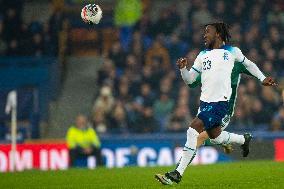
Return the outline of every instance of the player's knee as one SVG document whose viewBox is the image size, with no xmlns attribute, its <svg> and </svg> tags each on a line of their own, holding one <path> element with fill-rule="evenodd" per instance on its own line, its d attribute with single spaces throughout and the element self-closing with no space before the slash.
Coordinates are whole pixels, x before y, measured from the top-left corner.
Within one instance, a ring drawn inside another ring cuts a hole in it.
<svg viewBox="0 0 284 189">
<path fill-rule="evenodd" d="M 223 142 L 223 138 L 221 134 L 219 136 L 213 139 L 210 139 L 210 142 L 213 144 L 222 144 Z"/>
<path fill-rule="evenodd" d="M 198 119 L 194 119 L 190 126 L 192 128 L 198 132 L 199 133 L 201 133 L 203 129 L 203 124 L 202 120 Z"/>
<path fill-rule="evenodd" d="M 208 135 L 204 132 L 201 132 L 198 136 L 198 140 L 202 142 L 203 142 L 208 139 Z"/>
</svg>

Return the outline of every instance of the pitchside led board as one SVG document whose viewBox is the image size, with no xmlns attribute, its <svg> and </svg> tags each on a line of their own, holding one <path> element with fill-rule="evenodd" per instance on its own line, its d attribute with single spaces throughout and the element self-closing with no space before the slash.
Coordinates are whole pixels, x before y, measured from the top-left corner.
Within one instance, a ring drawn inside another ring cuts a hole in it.
<svg viewBox="0 0 284 189">
<path fill-rule="evenodd" d="M 114 141 L 110 140 L 103 141 L 104 145 L 102 151 L 106 166 L 110 168 L 114 167 L 135 166 L 167 166 L 175 164 L 179 160 L 182 149 L 182 147 L 174 147 L 175 143 L 168 141 L 155 141 L 155 143 L 144 140 L 140 140 L 133 145 L 133 141 L 128 141 L 124 139 L 119 142 L 118 140 Z M 55 143 L 51 144 L 20 144 L 17 146 L 16 161 L 16 170 L 20 171 L 29 169 L 52 170 L 63 170 L 68 168 L 68 150 L 65 143 Z M 197 155 L 193 161 L 193 165 L 200 164 L 210 164 L 218 162 L 241 160 L 240 151 L 236 149 L 234 154 L 229 156 L 222 153 L 221 148 L 207 147 L 203 147 L 198 150 Z M 284 140 L 268 140 L 260 142 L 262 146 L 266 146 L 266 149 L 272 147 L 272 151 L 267 153 L 267 155 L 263 155 L 263 152 L 257 152 L 257 146 L 261 145 L 256 143 L 254 149 L 254 145 L 250 159 L 274 159 L 277 161 L 284 161 Z M 10 145 L 0 145 L 0 172 L 6 172 L 11 170 L 11 160 Z M 90 157 L 89 161 L 85 160 L 86 164 L 84 164 L 90 168 L 95 168 L 94 158 Z"/>
</svg>

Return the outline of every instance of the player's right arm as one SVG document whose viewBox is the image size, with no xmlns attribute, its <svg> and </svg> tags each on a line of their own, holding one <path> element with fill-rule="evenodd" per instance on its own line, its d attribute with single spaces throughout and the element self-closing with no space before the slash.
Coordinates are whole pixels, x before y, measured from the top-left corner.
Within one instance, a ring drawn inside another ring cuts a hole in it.
<svg viewBox="0 0 284 189">
<path fill-rule="evenodd" d="M 197 80 L 201 73 L 201 69 L 202 65 L 198 55 L 194 63 L 194 64 L 189 71 L 188 71 L 186 67 L 187 63 L 187 59 L 185 58 L 181 58 L 177 60 L 177 63 L 176 63 L 180 70 L 181 74 L 182 77 L 185 83 L 190 86 L 194 84 Z"/>
<path fill-rule="evenodd" d="M 201 74 L 199 74 L 196 79 L 192 84 L 188 84 L 188 85 L 190 88 L 194 88 L 200 85 L 201 85 Z"/>
</svg>

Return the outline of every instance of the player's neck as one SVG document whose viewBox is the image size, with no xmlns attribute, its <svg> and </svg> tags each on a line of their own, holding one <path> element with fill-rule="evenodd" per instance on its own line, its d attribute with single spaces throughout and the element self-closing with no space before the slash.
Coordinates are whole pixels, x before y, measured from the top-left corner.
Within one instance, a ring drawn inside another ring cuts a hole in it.
<svg viewBox="0 0 284 189">
<path fill-rule="evenodd" d="M 218 40 L 214 43 L 213 48 L 214 49 L 218 49 L 221 48 L 224 44 L 225 46 L 225 42 L 220 40 Z"/>
</svg>

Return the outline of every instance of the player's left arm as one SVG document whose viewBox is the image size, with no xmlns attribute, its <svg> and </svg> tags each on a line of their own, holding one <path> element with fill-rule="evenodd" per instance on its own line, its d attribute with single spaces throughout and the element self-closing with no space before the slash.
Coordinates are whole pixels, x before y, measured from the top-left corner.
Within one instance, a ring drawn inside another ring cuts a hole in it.
<svg viewBox="0 0 284 189">
<path fill-rule="evenodd" d="M 259 79 L 262 83 L 262 85 L 267 86 L 276 86 L 277 84 L 273 78 L 269 76 L 270 77 L 266 77 L 260 70 L 255 63 L 254 63 L 247 58 L 243 55 L 240 49 L 235 47 L 236 56 L 236 60 L 244 65 L 251 75 Z"/>
</svg>

